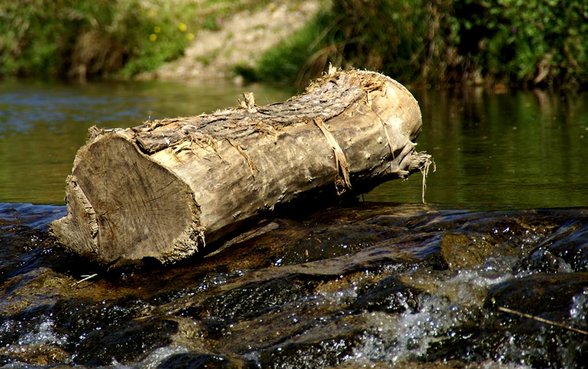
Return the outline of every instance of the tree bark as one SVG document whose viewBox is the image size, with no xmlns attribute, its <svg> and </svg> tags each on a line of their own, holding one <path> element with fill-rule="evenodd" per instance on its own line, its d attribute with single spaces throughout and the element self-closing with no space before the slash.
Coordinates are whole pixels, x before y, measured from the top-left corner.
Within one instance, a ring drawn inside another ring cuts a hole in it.
<svg viewBox="0 0 588 369">
<path fill-rule="evenodd" d="M 192 117 L 150 121 L 133 128 L 108 131 L 94 130 L 87 142 L 77 153 L 66 187 L 67 215 L 52 223 L 52 231 L 64 246 L 99 263 L 109 265 L 129 262 L 149 257 L 165 262 L 173 262 L 195 254 L 206 246 L 241 229 L 246 222 L 265 216 L 273 210 L 295 207 L 301 209 L 318 201 L 331 202 L 344 194 L 353 196 L 367 191 L 387 180 L 404 177 L 427 166 L 431 159 L 427 153 L 417 153 L 413 142 L 421 128 L 421 114 L 417 101 L 400 83 L 375 72 L 332 70 L 303 93 L 284 102 L 265 106 L 256 106 L 251 95 L 246 93 L 238 108 Z"/>
</svg>

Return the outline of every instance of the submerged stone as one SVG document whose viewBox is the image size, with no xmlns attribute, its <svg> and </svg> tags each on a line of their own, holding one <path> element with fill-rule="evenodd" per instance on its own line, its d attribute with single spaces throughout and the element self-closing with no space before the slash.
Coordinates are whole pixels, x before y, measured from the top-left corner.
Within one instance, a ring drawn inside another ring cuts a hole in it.
<svg viewBox="0 0 588 369">
<path fill-rule="evenodd" d="M 517 271 L 550 272 L 588 272 L 588 225 L 580 221 L 573 221 L 560 227 L 549 237 L 544 240 L 527 256 L 521 259 L 516 268 Z"/>
<path fill-rule="evenodd" d="M 204 369 L 239 368 L 243 367 L 243 363 L 238 363 L 230 360 L 222 356 L 209 354 L 191 353 L 182 353 L 173 355 L 162 362 L 156 369 Z"/>
<path fill-rule="evenodd" d="M 265 313 L 293 301 L 310 292 L 313 287 L 313 283 L 289 278 L 280 278 L 257 283 L 253 283 L 235 288 L 223 293 L 208 298 L 202 302 L 201 311 L 205 312 L 206 316 L 218 317 L 228 322 L 236 321 Z"/>
<path fill-rule="evenodd" d="M 88 334 L 87 338 L 82 341 L 77 348 L 77 355 L 74 362 L 86 365 L 107 365 L 112 363 L 113 359 L 123 363 L 131 361 L 135 361 L 144 357 L 146 352 L 150 352 L 153 349 L 167 345 L 172 342 L 170 336 L 177 331 L 177 323 L 170 320 L 151 319 L 143 322 L 134 321 L 120 325 L 111 331 L 106 328 L 103 332 Z"/>
<path fill-rule="evenodd" d="M 101 366 L 179 368 L 183 367 L 292 368 L 354 367 L 395 368 L 513 368 L 517 366 L 555 368 L 580 368 L 588 360 L 586 336 L 496 309 L 499 305 L 581 329 L 588 329 L 588 273 L 560 273 L 582 270 L 588 238 L 584 219 L 572 211 L 563 215 L 556 211 L 494 212 L 438 211 L 418 206 L 363 206 L 327 210 L 307 218 L 274 220 L 271 226 L 217 250 L 213 254 L 168 267 L 154 266 L 115 273 L 99 271 L 96 277 L 79 284 L 81 274 L 93 273 L 87 264 L 78 264 L 38 243 L 38 239 L 18 241 L 11 246 L 21 253 L 0 269 L 0 366 Z M 7 248 L 0 253 L 8 256 L 16 251 Z M 22 232 L 24 238 L 34 233 Z"/>
<path fill-rule="evenodd" d="M 588 273 L 566 273 L 546 274 L 542 273 L 519 278 L 514 278 L 498 284 L 490 288 L 486 299 L 485 306 L 490 307 L 505 307 L 529 314 L 536 315 L 555 312 L 565 316 L 569 316 L 569 310 L 572 304 L 572 300 L 574 296 L 582 293 L 588 286 Z"/>
<path fill-rule="evenodd" d="M 492 254 L 493 245 L 483 237 L 469 237 L 463 234 L 458 234 L 446 233 L 441 240 L 441 252 L 449 267 L 452 270 L 471 268 L 481 264 Z"/>
<path fill-rule="evenodd" d="M 360 293 L 356 300 L 352 305 L 352 308 L 370 311 L 381 311 L 391 313 L 401 313 L 407 311 L 414 311 L 418 309 L 418 296 L 421 292 L 416 289 L 408 287 L 398 280 L 397 276 L 392 276 L 386 278 L 375 285 L 370 286 Z"/>
</svg>

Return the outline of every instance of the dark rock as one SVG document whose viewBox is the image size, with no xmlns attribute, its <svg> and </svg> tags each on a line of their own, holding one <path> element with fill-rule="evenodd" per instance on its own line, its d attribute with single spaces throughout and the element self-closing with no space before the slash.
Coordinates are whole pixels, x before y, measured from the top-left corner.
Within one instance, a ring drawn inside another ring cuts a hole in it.
<svg viewBox="0 0 588 369">
<path fill-rule="evenodd" d="M 261 352 L 258 359 L 258 368 L 289 368 L 306 369 L 323 368 L 340 364 L 346 354 L 351 354 L 353 348 L 357 343 L 355 338 L 351 337 L 334 337 L 316 341 L 304 342 L 294 342 L 283 345 L 267 350 Z"/>
<path fill-rule="evenodd" d="M 202 304 L 202 311 L 211 316 L 216 316 L 227 321 L 235 321 L 248 318 L 265 313 L 295 300 L 301 296 L 308 294 L 313 289 L 313 281 L 304 282 L 290 278 L 279 278 L 266 281 L 252 283 L 232 289 L 225 293 L 207 298 Z"/>
<path fill-rule="evenodd" d="M 225 319 L 215 316 L 211 317 L 206 317 L 201 320 L 201 327 L 203 334 L 206 338 L 211 339 L 217 340 L 221 339 L 226 332 L 229 324 Z"/>
<path fill-rule="evenodd" d="M 588 341 L 583 334 L 496 309 L 500 306 L 588 331 L 588 270 L 586 209 L 502 212 L 437 211 L 419 206 L 364 205 L 357 208 L 330 209 L 306 218 L 273 220 L 276 224 L 208 255 L 166 267 L 156 265 L 115 273 L 96 271 L 74 259 L 56 254 L 39 233 L 9 225 L 0 236 L 0 259 L 7 259 L 0 267 L 0 366 L 111 366 L 114 360 L 124 367 L 142 364 L 164 368 L 277 368 L 354 367 L 397 368 L 455 368 L 492 367 L 583 368 L 588 360 Z M 161 360 L 155 350 L 173 343 L 194 350 Z M 82 274 L 96 273 L 97 277 L 76 285 Z M 514 264 L 518 276 L 499 284 L 491 284 L 511 277 Z"/>
<path fill-rule="evenodd" d="M 391 313 L 401 313 L 407 310 L 414 311 L 418 308 L 418 300 L 417 298 L 420 293 L 418 290 L 408 287 L 398 280 L 394 275 L 386 278 L 374 285 L 370 286 L 359 294 L 352 308 L 369 311 L 381 311 Z"/>
<path fill-rule="evenodd" d="M 560 227 L 549 237 L 544 240 L 526 257 L 521 260 L 516 266 L 515 271 L 552 272 L 567 271 L 588 272 L 588 225 L 580 221 L 573 221 L 565 224 Z"/>
<path fill-rule="evenodd" d="M 573 296 L 580 294 L 588 285 L 588 273 L 578 273 L 537 274 L 519 278 L 515 278 L 496 285 L 491 288 L 488 293 L 485 304 L 486 307 L 505 307 L 529 314 L 536 315 L 543 314 L 547 312 L 560 312 L 565 315 L 569 315 L 569 309 L 571 305 Z"/>
<path fill-rule="evenodd" d="M 141 316 L 148 311 L 148 307 L 142 300 L 127 298 L 112 302 L 103 301 L 99 302 L 75 299 L 58 301 L 52 310 L 52 315 L 54 316 L 56 332 L 62 334 L 72 337 L 84 337 L 94 332 L 99 332 L 123 325 L 132 320 Z"/>
<path fill-rule="evenodd" d="M 160 364 L 156 369 L 205 369 L 237 368 L 242 366 L 222 356 L 209 354 L 189 353 L 182 353 L 173 355 Z"/>
<path fill-rule="evenodd" d="M 76 349 L 76 353 L 75 362 L 84 365 L 108 365 L 112 363 L 113 359 L 121 363 L 132 361 L 137 361 L 156 348 L 171 344 L 171 335 L 177 332 L 178 324 L 174 321 L 158 319 L 147 319 L 143 321 L 130 321 L 125 324 L 121 324 L 113 327 L 109 327 L 97 332 L 88 333 L 87 338 L 81 340 Z"/>
<path fill-rule="evenodd" d="M 68 337 L 67 349 L 74 354 L 76 363 L 87 365 L 110 365 L 114 359 L 122 363 L 139 359 L 152 349 L 166 345 L 171 342 L 171 336 L 178 330 L 176 322 L 153 316 L 148 313 L 150 307 L 140 299 L 125 298 L 114 302 L 92 302 L 81 300 L 60 301 L 54 306 L 53 313 L 55 324 L 54 329 L 57 333 Z"/>
</svg>

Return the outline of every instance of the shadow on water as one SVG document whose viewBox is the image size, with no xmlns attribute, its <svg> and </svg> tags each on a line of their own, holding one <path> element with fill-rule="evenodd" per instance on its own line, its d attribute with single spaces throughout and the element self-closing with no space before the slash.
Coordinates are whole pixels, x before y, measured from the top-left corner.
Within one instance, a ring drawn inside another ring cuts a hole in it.
<svg viewBox="0 0 588 369">
<path fill-rule="evenodd" d="M 588 210 L 585 195 L 588 181 L 582 170 L 588 124 L 585 94 L 572 101 L 549 96 L 526 94 L 457 97 L 434 91 L 418 94 L 426 124 L 418 145 L 434 155 L 439 170 L 428 178 L 427 200 L 433 205 L 411 204 L 420 201 L 421 177 L 382 185 L 357 204 L 323 210 L 295 218 L 279 217 L 257 224 L 246 236 L 209 254 L 167 267 L 146 263 L 142 268 L 106 271 L 63 251 L 47 232 L 48 223 L 66 213 L 63 205 L 32 205 L 16 201 L 60 204 L 65 176 L 89 125 L 133 126 L 146 118 L 145 104 L 167 116 L 191 114 L 233 104 L 239 94 L 234 88 L 225 90 L 231 101 L 216 101 L 220 106 L 198 104 L 206 95 L 222 94 L 222 89 L 196 93 L 193 101 L 174 111 L 174 101 L 188 101 L 189 90 L 179 85 L 138 84 L 133 86 L 76 88 L 48 94 L 43 86 L 4 86 L 0 94 L 0 105 L 12 108 L 1 117 L 0 148 L 7 155 L 0 168 L 0 367 L 24 367 L 217 368 L 479 368 L 582 368 L 588 359 Z M 43 118 L 34 106 L 54 108 Z M 36 171 L 43 166 L 52 176 Z"/>
</svg>

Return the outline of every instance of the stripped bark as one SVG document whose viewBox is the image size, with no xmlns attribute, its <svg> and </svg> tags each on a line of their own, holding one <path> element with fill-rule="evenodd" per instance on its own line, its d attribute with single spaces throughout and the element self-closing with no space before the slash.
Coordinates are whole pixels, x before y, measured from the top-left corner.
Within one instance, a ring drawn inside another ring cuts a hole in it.
<svg viewBox="0 0 588 369">
<path fill-rule="evenodd" d="M 66 188 L 67 215 L 52 224 L 52 231 L 67 248 L 103 264 L 123 263 L 149 257 L 165 262 L 173 262 L 195 254 L 206 246 L 241 229 L 246 222 L 265 216 L 277 207 L 286 208 L 295 204 L 299 209 L 318 201 L 329 202 L 344 194 L 353 196 L 367 191 L 385 181 L 406 176 L 427 166 L 431 159 L 427 153 L 416 153 L 414 140 L 421 128 L 421 114 L 416 100 L 403 86 L 388 77 L 371 71 L 332 71 L 314 83 L 303 93 L 284 102 L 256 107 L 252 95 L 246 94 L 239 107 L 200 116 L 151 121 L 130 129 L 118 129 L 108 132 L 98 130 L 78 152 Z"/>
</svg>

